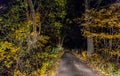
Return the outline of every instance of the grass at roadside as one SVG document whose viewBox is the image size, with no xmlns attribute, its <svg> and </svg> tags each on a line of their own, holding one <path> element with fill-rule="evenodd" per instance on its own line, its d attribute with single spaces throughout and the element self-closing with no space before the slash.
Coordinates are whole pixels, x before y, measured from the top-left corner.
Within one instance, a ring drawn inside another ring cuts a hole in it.
<svg viewBox="0 0 120 76">
<path fill-rule="evenodd" d="M 98 74 L 100 74 L 104 76 L 120 76 L 120 67 L 117 66 L 120 66 L 120 64 L 118 64 L 108 61 L 104 60 L 99 54 L 95 53 L 92 54 L 91 57 L 87 57 L 86 55 L 86 51 L 82 51 L 81 54 L 76 53 L 78 52 L 73 51 L 72 53 L 76 55 L 81 61 L 85 63 L 94 70 L 98 72 Z"/>
<path fill-rule="evenodd" d="M 59 52 L 57 48 L 53 49 L 53 51 L 51 53 L 43 52 L 40 54 L 41 59 L 45 60 L 42 62 L 41 61 L 41 65 L 42 63 L 41 68 L 37 68 L 36 70 L 31 71 L 29 75 L 27 75 L 24 73 L 18 70 L 14 70 L 13 76 L 55 76 L 57 71 L 57 69 L 60 59 L 61 55 L 63 55 L 63 51 L 62 50 L 60 51 Z"/>
<path fill-rule="evenodd" d="M 60 58 L 63 54 L 64 52 L 63 51 L 59 51 L 59 52 L 60 53 L 56 54 L 56 58 L 52 60 L 54 61 L 53 62 L 49 68 L 44 75 L 41 76 L 55 76 L 57 71 L 59 62 L 60 62 Z"/>
</svg>

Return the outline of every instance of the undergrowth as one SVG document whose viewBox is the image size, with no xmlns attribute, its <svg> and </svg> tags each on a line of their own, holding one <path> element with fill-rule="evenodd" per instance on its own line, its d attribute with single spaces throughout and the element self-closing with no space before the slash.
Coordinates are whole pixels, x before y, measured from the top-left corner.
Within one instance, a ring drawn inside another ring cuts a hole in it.
<svg viewBox="0 0 120 76">
<path fill-rule="evenodd" d="M 105 76 L 120 76 L 120 66 L 119 68 L 120 64 L 118 63 L 112 62 L 109 60 L 107 60 L 103 58 L 97 53 L 94 53 L 90 56 L 92 57 L 88 57 L 86 56 L 87 52 L 86 51 L 82 51 L 81 54 L 76 53 L 78 52 L 73 51 L 73 52 L 80 60 L 84 62 L 94 70 L 98 72 L 98 74 L 103 74 Z"/>
<path fill-rule="evenodd" d="M 58 51 L 58 50 L 59 49 L 55 48 L 50 52 L 37 52 L 34 54 L 32 55 L 31 53 L 30 55 L 27 53 L 20 54 L 20 55 L 19 57 L 17 53 L 13 53 L 14 50 L 18 50 L 18 48 L 12 48 L 12 45 L 11 44 L 6 42 L 7 45 L 4 46 L 4 49 L 5 49 L 10 46 L 10 51 L 3 51 L 4 55 L 1 54 L 0 57 L 1 57 L 0 60 L 1 61 L 0 64 L 1 62 L 0 66 L 1 64 L 0 69 L 0 74 L 3 73 L 9 74 L 7 75 L 10 76 L 55 76 L 57 68 L 57 66 L 59 62 L 59 60 L 61 56 L 63 53 L 62 51 Z M 1 50 L 3 49 L 3 47 L 2 49 L 3 44 L 0 49 Z M 6 46 L 8 47 L 5 47 Z"/>
</svg>

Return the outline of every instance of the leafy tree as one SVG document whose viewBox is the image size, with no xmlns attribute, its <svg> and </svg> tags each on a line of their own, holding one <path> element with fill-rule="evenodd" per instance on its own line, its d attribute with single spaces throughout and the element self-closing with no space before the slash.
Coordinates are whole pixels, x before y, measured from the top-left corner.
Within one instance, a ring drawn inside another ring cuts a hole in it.
<svg viewBox="0 0 120 76">
<path fill-rule="evenodd" d="M 40 3 L 38 10 L 39 10 L 41 17 L 41 29 L 42 27 L 41 32 L 42 34 L 50 36 L 50 41 L 48 42 L 54 46 L 58 45 L 62 40 L 61 32 L 61 28 L 64 27 L 64 22 L 63 22 L 66 16 L 66 0 L 60 0 L 62 1 L 58 0 L 50 0 L 48 1 L 39 1 Z"/>
<path fill-rule="evenodd" d="M 57 43 L 58 45 L 57 39 L 58 41 L 61 37 L 61 27 L 63 27 L 63 21 L 66 15 L 64 6 L 65 6 L 64 0 L 63 1 L 51 0 L 53 2 L 54 2 L 52 6 L 49 2 L 51 2 L 49 1 L 41 1 L 41 0 L 36 2 L 31 0 L 16 0 L 16 1 L 8 3 L 11 7 L 6 6 L 6 7 L 8 11 L 2 14 L 0 18 L 0 40 L 0 54 L 1 52 L 0 59 L 0 66 L 1 64 L 0 71 L 2 73 L 6 72 L 10 75 L 14 76 L 21 75 L 39 75 L 43 74 L 52 66 L 53 60 L 57 58 L 57 49 L 54 54 L 52 52 L 53 46 L 52 44 L 53 42 L 55 47 Z M 47 5 L 44 6 L 44 2 L 48 2 L 45 4 L 49 4 L 49 6 Z M 46 8 L 48 8 L 51 10 L 46 10 Z M 44 8 L 44 10 L 39 9 L 41 8 Z M 47 18 L 45 21 L 44 18 Z M 3 10 L 6 11 L 6 9 Z M 48 13 L 47 14 L 47 15 L 44 14 Z M 41 4 L 36 4 L 39 3 Z M 51 46 L 50 44 L 51 41 Z"/>
<path fill-rule="evenodd" d="M 105 55 L 104 56 L 106 55 L 107 56 L 111 54 L 114 55 L 118 55 L 118 59 L 119 57 L 119 49 L 118 51 L 119 47 L 118 48 L 119 44 L 119 33 L 120 35 L 119 26 L 120 22 L 119 21 L 119 12 L 120 14 L 119 7 L 119 3 L 115 3 L 117 4 L 114 4 L 108 7 L 96 10 L 96 9 L 87 10 L 87 13 L 86 15 L 85 13 L 83 17 L 85 18 L 86 16 L 87 15 L 87 21 L 85 20 L 84 19 L 82 23 L 83 27 L 83 30 L 82 30 L 85 37 L 90 36 L 91 36 L 94 38 L 95 48 L 97 52 L 98 50 L 102 52 L 104 52 Z M 89 27 L 89 29 L 88 29 L 85 27 Z"/>
</svg>

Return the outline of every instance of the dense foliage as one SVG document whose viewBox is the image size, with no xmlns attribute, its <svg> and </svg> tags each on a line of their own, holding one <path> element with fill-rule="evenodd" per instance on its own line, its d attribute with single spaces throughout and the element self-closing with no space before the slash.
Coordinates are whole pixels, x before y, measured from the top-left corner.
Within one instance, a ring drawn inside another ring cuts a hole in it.
<svg viewBox="0 0 120 76">
<path fill-rule="evenodd" d="M 120 31 L 119 28 L 120 24 L 120 20 L 119 16 L 120 18 L 119 12 L 120 14 L 120 8 L 119 4 L 120 6 L 119 2 L 118 4 L 114 4 L 106 8 L 104 8 L 97 10 L 94 9 L 88 10 L 86 14 L 84 15 L 87 15 L 87 19 L 85 21 L 87 22 L 83 23 L 82 24 L 84 28 L 82 29 L 84 37 L 85 36 L 90 36 L 94 37 L 94 42 L 95 50 L 103 53 L 104 52 L 106 54 L 109 54 L 111 57 L 112 58 L 111 54 L 112 55 L 117 55 L 119 59 L 120 54 L 119 51 L 120 42 L 119 44 L 120 35 Z M 87 27 L 91 28 L 89 29 L 85 28 Z M 109 55 L 105 55 L 107 56 Z"/>
<path fill-rule="evenodd" d="M 80 54 L 81 58 L 85 58 L 88 63 L 89 61 L 89 65 L 95 64 L 94 65 L 95 67 L 100 68 L 104 71 L 105 71 L 111 75 L 115 74 L 115 75 L 119 74 L 119 68 L 116 66 L 120 66 L 120 3 L 110 4 L 112 5 L 107 5 L 107 7 L 101 7 L 103 8 L 97 7 L 95 8 L 96 4 L 93 9 L 91 4 L 92 4 L 96 2 L 95 0 L 87 0 L 83 1 L 83 0 L 80 1 L 76 0 L 76 2 L 71 0 L 17 0 L 11 0 L 1 6 L 0 7 L 0 74 L 7 74 L 10 76 L 47 76 L 54 76 L 56 66 L 58 63 L 58 61 L 63 52 L 63 44 L 70 46 L 74 46 L 78 50 L 78 46 L 84 46 L 80 48 L 79 49 L 87 49 L 85 44 L 87 44 L 87 37 L 92 37 L 92 44 L 94 48 L 92 48 L 92 49 L 94 53 L 89 57 L 85 56 L 88 51 L 79 50 L 78 52 L 82 54 Z M 83 40 L 81 37 L 80 41 L 81 43 L 77 45 L 79 37 L 78 36 L 75 31 L 80 34 L 80 36 L 84 38 Z M 97 4 L 104 2 L 103 0 L 99 0 Z M 89 5 L 85 5 L 89 3 L 90 3 L 90 7 L 86 9 Z M 68 48 L 71 50 L 71 48 L 68 47 L 67 48 L 68 51 Z M 73 19 L 73 18 L 77 18 L 78 19 Z M 75 36 L 77 37 L 72 37 Z"/>
<path fill-rule="evenodd" d="M 59 59 L 56 58 L 59 58 L 57 49 L 54 46 L 58 44 L 59 38 L 61 38 L 60 33 L 60 29 L 62 26 L 62 22 L 60 22 L 64 19 L 65 13 L 64 8 L 60 8 L 61 6 L 64 7 L 65 3 L 64 4 L 65 1 L 64 0 L 62 1 L 54 0 L 53 6 L 50 5 L 49 1 L 37 1 L 41 3 L 39 5 L 33 1 L 35 4 L 37 9 L 33 9 L 34 11 L 35 12 L 30 11 L 32 10 L 29 4 L 29 1 L 17 0 L 14 2 L 9 2 L 10 7 L 7 6 L 7 5 L 0 11 L 4 11 L 5 12 L 1 14 L 0 19 L 0 62 L 0 73 L 5 73 L 11 76 L 24 76 L 22 75 L 29 76 L 27 75 L 32 76 L 43 75 L 47 72 L 49 72 L 51 76 L 52 75 L 51 72 L 50 72 L 46 70 L 51 70 L 56 66 L 53 66 L 53 63 L 57 64 L 58 63 L 54 63 Z M 47 7 L 48 9 L 52 9 L 50 10 L 46 10 L 46 6 L 44 6 L 44 2 L 48 3 L 49 4 Z M 53 7 L 55 7 L 57 6 L 59 8 L 53 9 Z M 43 7 L 45 10 L 41 10 L 39 9 Z M 56 16 L 58 18 L 60 18 L 60 20 L 56 20 Z M 56 41 L 51 41 L 51 39 L 56 39 Z M 42 19 L 46 17 L 48 18 L 45 20 Z M 42 11 L 47 11 L 43 13 Z M 47 12 L 47 16 L 45 15 Z M 54 12 L 57 11 L 59 12 Z M 45 23 L 48 22 L 47 24 Z M 61 13 L 62 11 L 62 15 Z"/>
<path fill-rule="evenodd" d="M 118 68 L 120 61 L 120 47 L 119 49 L 120 44 L 119 39 L 120 41 L 120 26 L 119 28 L 120 24 L 120 3 L 117 3 L 113 4 L 109 6 L 104 8 L 97 9 L 91 8 L 93 9 L 88 9 L 86 13 L 82 16 L 83 17 L 75 20 L 75 21 L 82 25 L 82 29 L 81 30 L 83 34 L 83 35 L 85 38 L 88 37 L 93 37 L 94 52 L 91 56 L 91 57 L 87 59 L 88 64 L 97 69 L 101 69 L 103 71 L 107 73 L 107 75 L 106 76 L 112 75 L 119 76 L 120 74 L 119 70 L 120 68 Z M 85 51 L 84 50 L 81 54 L 83 58 L 87 58 L 86 57 L 87 52 Z M 118 72 L 117 74 L 115 73 Z M 88 28 L 89 26 L 89 30 Z"/>
</svg>

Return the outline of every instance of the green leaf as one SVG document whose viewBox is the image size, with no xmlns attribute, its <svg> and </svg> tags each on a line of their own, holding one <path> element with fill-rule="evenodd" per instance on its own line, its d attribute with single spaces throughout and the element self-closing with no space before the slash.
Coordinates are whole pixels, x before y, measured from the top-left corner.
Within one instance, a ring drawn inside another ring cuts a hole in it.
<svg viewBox="0 0 120 76">
<path fill-rule="evenodd" d="M 4 19 L 0 18 L 0 22 Z"/>
</svg>

